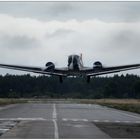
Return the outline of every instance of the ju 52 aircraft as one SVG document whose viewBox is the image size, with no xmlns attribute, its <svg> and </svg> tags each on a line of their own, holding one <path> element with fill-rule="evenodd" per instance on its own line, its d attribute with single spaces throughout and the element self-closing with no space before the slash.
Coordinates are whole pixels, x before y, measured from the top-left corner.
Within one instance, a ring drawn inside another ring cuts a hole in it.
<svg viewBox="0 0 140 140">
<path fill-rule="evenodd" d="M 94 62 L 92 67 L 85 67 L 83 64 L 82 58 L 82 54 L 80 55 L 72 55 L 68 56 L 68 63 L 67 67 L 61 68 L 56 68 L 54 63 L 52 62 L 47 62 L 45 66 L 46 67 L 34 67 L 28 66 L 14 65 L 4 64 L 0 64 L 0 67 L 3 68 L 11 69 L 24 71 L 31 72 L 48 75 L 53 76 L 58 76 L 61 83 L 63 82 L 63 78 L 66 77 L 76 76 L 77 77 L 86 77 L 88 83 L 90 82 L 90 78 L 98 75 L 102 75 L 106 74 L 115 73 L 117 72 L 140 68 L 140 64 L 133 64 L 129 65 L 115 66 L 107 67 L 103 66 L 101 62 L 99 61 Z"/>
</svg>

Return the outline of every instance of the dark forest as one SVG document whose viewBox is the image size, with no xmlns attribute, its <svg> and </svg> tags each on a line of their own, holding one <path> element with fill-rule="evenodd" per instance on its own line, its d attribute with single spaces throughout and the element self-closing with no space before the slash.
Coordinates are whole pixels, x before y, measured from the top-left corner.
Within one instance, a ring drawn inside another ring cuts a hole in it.
<svg viewBox="0 0 140 140">
<path fill-rule="evenodd" d="M 115 75 L 112 77 L 96 77 L 92 78 L 90 83 L 86 83 L 86 79 L 82 78 L 65 78 L 63 82 L 64 83 L 59 83 L 59 79 L 57 77 L 37 76 L 32 76 L 28 74 L 26 75 L 10 75 L 8 74 L 4 76 L 0 75 L 0 98 L 82 98 L 90 99 L 111 98 L 136 98 L 136 99 L 140 98 L 140 77 L 135 75 L 129 75 L 127 74 L 126 76 L 122 75 L 121 76 Z"/>
</svg>

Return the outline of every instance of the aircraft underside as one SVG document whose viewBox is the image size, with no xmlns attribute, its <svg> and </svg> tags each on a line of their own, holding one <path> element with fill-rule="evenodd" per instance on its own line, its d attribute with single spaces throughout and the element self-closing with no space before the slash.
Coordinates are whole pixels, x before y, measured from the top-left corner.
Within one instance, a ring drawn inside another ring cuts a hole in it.
<svg viewBox="0 0 140 140">
<path fill-rule="evenodd" d="M 54 76 L 58 76 L 61 84 L 63 82 L 63 78 L 68 77 L 81 77 L 86 78 L 87 83 L 91 82 L 90 81 L 90 78 L 98 75 L 102 75 L 114 73 L 135 69 L 139 69 L 140 68 L 140 64 L 133 64 L 129 65 L 115 66 L 107 67 L 103 66 L 101 62 L 99 61 L 94 62 L 92 66 L 93 67 L 84 67 L 82 60 L 82 54 L 81 56 L 75 55 L 70 55 L 68 58 L 68 63 L 67 67 L 63 68 L 56 68 L 54 63 L 52 62 L 47 62 L 45 66 L 46 67 L 36 67 L 30 66 L 14 65 L 4 64 L 0 64 L 0 67 L 3 68 L 17 70 L 23 71 L 30 72 L 47 75 Z"/>
</svg>

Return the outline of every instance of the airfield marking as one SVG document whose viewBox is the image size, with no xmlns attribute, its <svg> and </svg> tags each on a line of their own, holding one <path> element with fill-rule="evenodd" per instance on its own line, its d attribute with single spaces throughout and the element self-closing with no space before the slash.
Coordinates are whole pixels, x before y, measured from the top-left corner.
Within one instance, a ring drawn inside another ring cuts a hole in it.
<svg viewBox="0 0 140 140">
<path fill-rule="evenodd" d="M 108 120 L 104 120 L 104 122 L 111 122 Z"/>
<path fill-rule="evenodd" d="M 21 121 L 41 121 L 42 120 L 43 121 L 47 119 L 41 118 L 0 118 L 0 121 L 10 121 L 8 120 L 13 121 L 15 121 L 13 120 L 18 121 L 18 120 Z"/>
<path fill-rule="evenodd" d="M 132 121 L 122 121 L 125 123 L 130 123 Z"/>
<path fill-rule="evenodd" d="M 9 130 L 10 128 L 9 129 L 5 129 L 1 128 L 3 129 L 0 128 L 0 134 L 2 134 Z"/>
<path fill-rule="evenodd" d="M 115 122 L 120 123 L 122 121 L 116 120 L 115 121 Z"/>
<path fill-rule="evenodd" d="M 62 121 L 83 121 L 88 122 L 88 119 L 73 119 L 63 118 Z"/>
<path fill-rule="evenodd" d="M 2 130 L 6 131 L 10 129 L 4 129 L 6 128 L 1 129 L 0 127 L 0 132 Z"/>
<path fill-rule="evenodd" d="M 99 120 L 92 120 L 95 122 L 99 122 Z"/>
<path fill-rule="evenodd" d="M 53 104 L 53 119 L 57 119 L 56 106 L 57 105 Z"/>
<path fill-rule="evenodd" d="M 103 122 L 110 123 L 108 122 L 115 123 L 140 123 L 140 121 L 134 121 L 124 120 L 120 121 L 122 120 L 94 120 L 82 119 L 78 119 L 74 118 L 76 119 L 72 118 L 74 119 L 66 118 L 62 118 L 62 121 L 72 121 L 76 122 L 77 121 L 90 122 Z"/>
<path fill-rule="evenodd" d="M 57 105 L 53 104 L 53 114 L 52 114 L 54 126 L 54 137 L 55 139 L 59 139 L 58 127 L 57 123 L 57 119 L 56 106 Z"/>
<path fill-rule="evenodd" d="M 56 137 L 60 136 L 57 134 L 59 134 L 58 132 L 57 117 L 56 113 L 55 111 L 57 110 L 55 109 L 54 108 L 55 112 L 54 110 L 55 113 L 53 113 L 54 115 L 53 114 L 53 119 L 36 118 L 0 118 L 0 121 L 49 121 L 53 121 L 55 129 L 55 137 Z M 124 123 L 140 123 L 140 121 L 123 120 L 122 121 L 120 120 L 93 120 L 83 119 L 71 118 L 73 119 L 67 118 L 62 118 L 62 121 L 73 121 L 77 122 L 75 121 L 91 122 L 109 122 Z M 9 123 L 11 124 L 7 123 L 5 125 L 5 122 L 2 124 L 0 124 L 0 126 L 6 125 L 11 126 L 13 126 L 17 123 Z"/>
</svg>

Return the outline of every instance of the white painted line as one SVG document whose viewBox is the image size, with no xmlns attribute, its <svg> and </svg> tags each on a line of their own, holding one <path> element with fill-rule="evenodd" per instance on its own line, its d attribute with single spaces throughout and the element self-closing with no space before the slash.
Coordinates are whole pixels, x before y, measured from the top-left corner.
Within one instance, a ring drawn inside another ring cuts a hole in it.
<svg viewBox="0 0 140 140">
<path fill-rule="evenodd" d="M 68 121 L 68 119 L 64 118 L 63 117 L 62 121 Z"/>
<path fill-rule="evenodd" d="M 77 119 L 77 121 L 86 121 L 87 122 L 89 120 L 85 119 Z"/>
<path fill-rule="evenodd" d="M 88 122 L 88 120 L 86 119 L 75 119 L 77 118 L 73 119 L 75 118 L 70 119 L 66 118 L 63 118 L 62 121 L 83 121 Z"/>
<path fill-rule="evenodd" d="M 89 120 L 85 119 L 72 119 L 72 121 L 86 121 L 87 122 Z"/>
<path fill-rule="evenodd" d="M 102 122 L 109 122 L 109 120 L 105 120 Z"/>
<path fill-rule="evenodd" d="M 122 121 L 115 120 L 115 122 L 120 123 Z"/>
<path fill-rule="evenodd" d="M 121 121 L 117 120 L 113 121 L 107 120 L 93 120 L 93 122 L 109 122 L 122 123 L 140 123 L 140 121 Z M 90 120 L 86 119 L 78 119 L 74 118 L 76 119 L 72 118 L 73 119 L 67 118 L 63 118 L 62 121 L 76 121 L 74 122 L 79 121 L 83 121 L 88 122 Z"/>
<path fill-rule="evenodd" d="M 4 132 L 3 133 L 9 130 L 10 129 L 1 129 L 0 127 L 0 131 Z"/>
<path fill-rule="evenodd" d="M 52 115 L 53 119 L 57 119 L 56 106 L 57 105 L 53 104 L 53 117 Z"/>
<path fill-rule="evenodd" d="M 58 127 L 56 119 L 53 119 L 54 125 L 54 129 L 55 127 L 54 132 L 54 137 L 55 139 L 59 139 Z"/>
<path fill-rule="evenodd" d="M 130 123 L 130 121 L 121 121 L 125 123 Z"/>
<path fill-rule="evenodd" d="M 0 127 L 0 131 L 3 130 L 7 131 L 8 130 L 10 129 L 1 129 Z"/>
<path fill-rule="evenodd" d="M 88 119 L 83 119 L 83 121 L 88 122 Z"/>
<path fill-rule="evenodd" d="M 99 122 L 99 120 L 92 120 L 95 122 Z"/>
<path fill-rule="evenodd" d="M 52 114 L 54 126 L 54 137 L 55 139 L 59 139 L 59 134 L 58 130 L 57 119 L 56 106 L 57 105 L 53 104 L 53 114 Z"/>
<path fill-rule="evenodd" d="M 42 120 L 47 120 L 43 118 L 17 118 L 17 120 L 26 120 L 24 121 L 29 120 L 33 121 Z"/>
<path fill-rule="evenodd" d="M 10 121 L 8 120 L 13 121 L 19 121 L 17 120 L 22 121 L 32 121 L 43 120 L 47 120 L 43 118 L 0 118 L 0 121 Z"/>
</svg>

